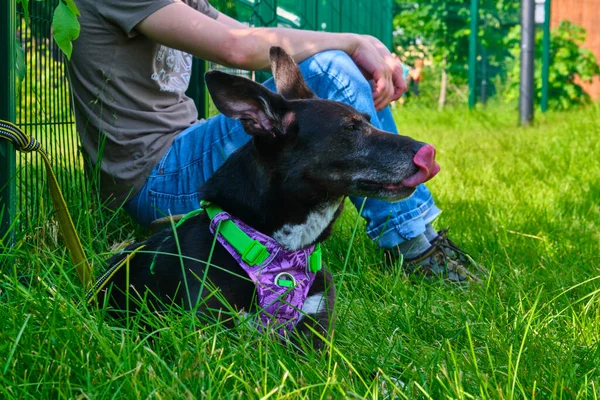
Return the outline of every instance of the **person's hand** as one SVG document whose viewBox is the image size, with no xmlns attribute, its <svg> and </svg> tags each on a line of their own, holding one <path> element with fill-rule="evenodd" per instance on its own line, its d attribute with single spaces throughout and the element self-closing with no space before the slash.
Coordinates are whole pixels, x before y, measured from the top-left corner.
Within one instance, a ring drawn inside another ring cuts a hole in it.
<svg viewBox="0 0 600 400">
<path fill-rule="evenodd" d="M 374 37 L 370 36 L 360 36 L 358 45 L 351 54 L 353 60 L 361 70 L 366 78 L 373 81 L 373 97 L 375 106 L 378 111 L 384 108 L 393 101 L 401 97 L 408 87 L 403 77 L 403 69 L 400 61 L 391 54 L 384 44 Z"/>
<path fill-rule="evenodd" d="M 372 36 L 367 36 L 367 38 L 371 40 L 374 45 L 386 62 L 392 71 L 392 78 L 394 86 L 394 93 L 392 101 L 398 100 L 407 90 L 407 84 L 404 78 L 404 69 L 399 59 L 393 55 L 391 53 L 385 45 L 378 39 Z"/>
</svg>

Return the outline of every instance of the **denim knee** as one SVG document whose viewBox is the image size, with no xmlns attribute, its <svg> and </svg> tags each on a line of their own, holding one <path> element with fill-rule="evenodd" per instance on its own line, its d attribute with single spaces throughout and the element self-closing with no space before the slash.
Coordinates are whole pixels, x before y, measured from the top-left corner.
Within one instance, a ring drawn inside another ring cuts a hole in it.
<svg viewBox="0 0 600 400">
<path fill-rule="evenodd" d="M 379 129 L 383 128 L 379 122 L 373 101 L 371 84 L 364 76 L 349 55 L 339 50 L 332 50 L 319 53 L 311 57 L 300 64 L 300 68 L 308 84 L 318 97 L 343 102 L 352 106 L 359 111 L 370 115 L 372 124 Z"/>
<path fill-rule="evenodd" d="M 329 74 L 332 78 L 337 80 L 347 86 L 354 86 L 356 90 L 365 91 L 371 94 L 371 86 L 358 67 L 349 55 L 342 51 L 338 50 L 331 50 L 318 53 L 312 57 L 311 57 L 316 65 L 318 65 L 320 72 Z"/>
</svg>

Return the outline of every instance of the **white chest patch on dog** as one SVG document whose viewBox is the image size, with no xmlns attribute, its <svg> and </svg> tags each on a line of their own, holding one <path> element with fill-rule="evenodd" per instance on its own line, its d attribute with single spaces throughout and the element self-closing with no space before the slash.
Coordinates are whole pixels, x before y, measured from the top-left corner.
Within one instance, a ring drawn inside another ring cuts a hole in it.
<svg viewBox="0 0 600 400">
<path fill-rule="evenodd" d="M 293 251 L 306 247 L 316 241 L 316 240 L 330 224 L 343 199 L 338 199 L 317 209 L 309 213 L 304 223 L 295 225 L 287 224 L 273 234 L 273 238 L 288 250 Z"/>
<path fill-rule="evenodd" d="M 305 301 L 302 307 L 302 312 L 300 315 L 299 321 L 306 315 L 313 317 L 315 316 L 324 310 L 326 306 L 326 297 L 324 291 L 316 294 L 309 296 Z"/>
</svg>

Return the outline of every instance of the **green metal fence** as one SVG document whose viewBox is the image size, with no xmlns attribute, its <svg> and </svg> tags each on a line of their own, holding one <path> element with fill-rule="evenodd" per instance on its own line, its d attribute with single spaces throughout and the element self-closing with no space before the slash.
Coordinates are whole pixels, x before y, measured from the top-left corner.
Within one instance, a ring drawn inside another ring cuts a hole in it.
<svg viewBox="0 0 600 400">
<path fill-rule="evenodd" d="M 14 122 L 25 131 L 39 140 L 51 159 L 59 181 L 70 206 L 75 206 L 81 198 L 80 192 L 84 190 L 82 165 L 74 123 L 64 57 L 51 37 L 51 17 L 58 0 L 29 2 L 29 21 L 25 21 L 22 9 L 15 6 L 15 0 L 9 0 L 3 3 L 2 18 L 6 20 L 0 40 L 0 47 L 7 48 L 10 43 L 10 53 L 0 61 L 0 71 L 7 71 L 11 77 L 0 92 L 3 111 L 0 118 Z M 11 145 L 1 142 L 0 152 L 4 152 L 0 174 L 0 186 L 5 189 L 0 200 L 0 207 L 5 210 L 1 233 L 6 230 L 9 224 L 16 222 L 21 229 L 30 229 L 36 226 L 49 209 L 50 204 L 44 168 L 38 153 L 15 153 Z M 15 78 L 19 52 L 25 63 L 25 76 L 21 82 Z M 5 73 L 0 72 L 2 79 L 6 78 Z"/>
<path fill-rule="evenodd" d="M 391 46 L 392 32 L 392 0 L 235 0 L 219 0 L 210 2 L 221 11 L 241 21 L 245 21 L 254 26 L 283 26 L 303 29 L 318 30 L 324 30 L 332 32 L 351 32 L 369 34 L 378 37 L 389 47 Z"/>
<path fill-rule="evenodd" d="M 10 1 L 0 11 L 0 38 L 5 38 L 0 43 L 0 60 L 5 60 L 5 62 L 0 61 L 0 119 L 14 121 L 15 117 L 15 113 L 13 100 L 15 95 L 15 70 L 12 62 L 15 49 L 15 42 L 11 39 L 14 34 L 15 29 L 14 20 L 14 3 Z M 11 218 L 15 212 L 15 187 L 13 178 L 15 173 L 15 154 L 10 144 L 6 143 L 0 142 L 0 245 L 8 239 L 4 236 L 9 230 L 11 223 Z"/>
<path fill-rule="evenodd" d="M 51 36 L 51 20 L 53 11 L 59 0 L 29 1 L 30 21 L 26 22 L 22 10 L 15 0 L 3 0 L 0 6 L 0 118 L 14 122 L 29 134 L 37 138 L 48 152 L 70 208 L 81 207 L 82 193 L 85 189 L 83 167 L 75 128 L 64 58 Z M 392 37 L 392 0 L 212 0 L 212 4 L 221 11 L 251 26 L 277 26 L 338 32 L 343 31 L 370 34 L 379 38 L 390 48 Z M 50 205 L 43 168 L 37 154 L 16 154 L 9 143 L 0 142 L 0 240 L 6 244 L 6 234 L 13 223 L 23 230 L 33 228 L 46 219 Z M 188 94 L 195 100 L 201 117 L 212 114 L 203 80 L 203 72 L 218 66 L 195 60 Z M 24 80 L 16 87 L 16 52 L 20 48 L 25 59 L 26 73 Z M 248 71 L 228 70 L 232 72 L 251 76 Z"/>
<path fill-rule="evenodd" d="M 392 41 L 393 0 L 234 0 L 212 0 L 211 4 L 224 13 L 251 26 L 266 27 L 283 27 L 334 32 L 348 32 L 372 35 L 380 39 L 391 50 Z M 199 110 L 206 110 L 207 115 L 212 115 L 216 110 L 210 106 L 206 91 L 198 90 L 193 92 L 204 97 L 200 98 L 192 96 L 198 105 L 205 105 Z M 258 81 L 264 81 L 270 74 L 258 71 L 254 76 L 247 71 L 227 69 L 227 72 L 253 77 Z M 220 68 L 212 63 L 204 67 L 207 69 Z"/>
</svg>

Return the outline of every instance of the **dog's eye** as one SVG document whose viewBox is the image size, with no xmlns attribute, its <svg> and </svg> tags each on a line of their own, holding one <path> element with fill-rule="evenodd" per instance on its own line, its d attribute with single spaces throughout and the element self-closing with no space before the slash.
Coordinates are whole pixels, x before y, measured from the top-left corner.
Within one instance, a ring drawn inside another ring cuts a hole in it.
<svg viewBox="0 0 600 400">
<path fill-rule="evenodd" d="M 345 125 L 344 129 L 347 131 L 351 131 L 352 132 L 360 130 L 359 124 L 355 123 L 353 123 Z"/>
</svg>

